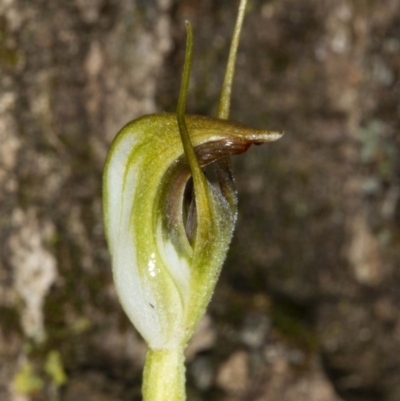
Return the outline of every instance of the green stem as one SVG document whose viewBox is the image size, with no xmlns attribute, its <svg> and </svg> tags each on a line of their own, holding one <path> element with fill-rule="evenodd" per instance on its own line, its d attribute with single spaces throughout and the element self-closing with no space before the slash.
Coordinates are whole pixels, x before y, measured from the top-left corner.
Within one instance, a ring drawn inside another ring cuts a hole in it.
<svg viewBox="0 0 400 401">
<path fill-rule="evenodd" d="M 233 36 L 230 49 L 229 56 L 222 88 L 221 93 L 217 117 L 223 119 L 229 119 L 231 98 L 232 85 L 234 76 L 236 59 L 240 36 L 242 26 L 246 10 L 247 0 L 240 0 L 239 10 L 236 22 Z"/>
<path fill-rule="evenodd" d="M 247 0 L 240 0 L 239 8 L 233 36 L 232 40 L 224 79 L 221 92 L 218 110 L 217 117 L 221 119 L 229 119 L 232 87 L 235 70 L 235 66 L 241 31 L 246 10 Z M 232 213 L 236 215 L 237 209 L 237 201 L 235 184 L 233 177 L 231 160 L 229 156 L 225 156 L 214 163 L 214 167 L 221 190 L 230 205 Z"/>
<path fill-rule="evenodd" d="M 185 373 L 183 348 L 175 348 L 167 350 L 153 350 L 149 349 L 147 353 L 144 371 L 142 392 L 143 396 L 143 401 L 183 401 L 186 399 L 185 390 Z"/>
<path fill-rule="evenodd" d="M 204 174 L 201 168 L 192 144 L 186 122 L 185 117 L 187 95 L 189 84 L 192 59 L 193 41 L 193 36 L 190 23 L 186 20 L 187 37 L 187 41 L 184 66 L 182 77 L 181 87 L 179 95 L 177 110 L 177 121 L 185 156 L 188 162 L 193 181 L 197 214 L 197 229 L 194 234 L 194 250 L 193 257 L 195 258 L 199 248 L 197 238 L 200 238 L 211 229 L 212 219 L 208 185 Z"/>
<path fill-rule="evenodd" d="M 190 168 L 194 183 L 195 191 L 198 188 L 202 190 L 202 196 L 205 197 L 206 185 L 205 179 L 194 150 L 191 141 L 186 123 L 185 117 L 186 103 L 189 84 L 192 60 L 193 44 L 193 38 L 192 29 L 190 23 L 186 20 L 187 37 L 187 41 L 184 66 L 182 77 L 181 89 L 179 95 L 177 110 L 177 121 L 185 154 Z M 200 194 L 196 194 L 196 200 Z"/>
</svg>

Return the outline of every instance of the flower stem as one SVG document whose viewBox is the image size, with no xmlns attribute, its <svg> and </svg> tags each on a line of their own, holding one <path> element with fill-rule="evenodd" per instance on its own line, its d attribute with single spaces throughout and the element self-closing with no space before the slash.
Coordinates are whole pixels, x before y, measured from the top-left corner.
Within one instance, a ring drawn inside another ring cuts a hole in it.
<svg viewBox="0 0 400 401">
<path fill-rule="evenodd" d="M 183 348 L 174 348 L 166 350 L 155 350 L 149 349 L 147 353 L 144 371 L 142 392 L 143 396 L 143 401 L 183 401 L 186 399 L 185 390 L 185 373 Z"/>
</svg>

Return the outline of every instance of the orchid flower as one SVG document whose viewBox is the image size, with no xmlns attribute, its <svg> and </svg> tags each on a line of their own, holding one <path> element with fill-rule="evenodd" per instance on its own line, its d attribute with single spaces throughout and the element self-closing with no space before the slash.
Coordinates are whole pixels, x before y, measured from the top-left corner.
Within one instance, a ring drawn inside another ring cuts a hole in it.
<svg viewBox="0 0 400 401">
<path fill-rule="evenodd" d="M 237 201 L 229 155 L 243 153 L 253 144 L 276 140 L 283 134 L 278 132 L 255 129 L 229 120 L 230 95 L 239 36 L 245 11 L 246 0 L 241 0 L 238 18 L 233 39 L 217 118 L 185 114 L 186 103 L 192 55 L 192 30 L 187 22 L 187 49 L 177 112 L 146 115 L 127 124 L 114 139 L 105 164 L 103 189 L 105 230 L 112 261 L 114 281 L 119 298 L 126 313 L 149 347 L 144 373 L 143 396 L 145 401 L 180 401 L 185 400 L 184 349 L 206 309 L 214 289 L 231 240 L 237 213 Z M 210 163 L 214 164 L 219 183 L 219 190 L 209 183 L 202 169 Z M 191 203 L 187 205 L 187 182 L 192 177 L 194 193 Z"/>
</svg>

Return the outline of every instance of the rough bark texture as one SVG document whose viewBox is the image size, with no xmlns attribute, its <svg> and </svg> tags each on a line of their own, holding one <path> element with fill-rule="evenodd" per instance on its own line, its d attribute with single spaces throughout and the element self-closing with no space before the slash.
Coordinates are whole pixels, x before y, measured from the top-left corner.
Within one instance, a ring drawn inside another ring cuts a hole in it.
<svg viewBox="0 0 400 401">
<path fill-rule="evenodd" d="M 188 349 L 188 400 L 261 401 L 398 401 L 400 397 L 400 284 L 400 133 L 400 3 L 396 0 L 369 1 L 365 0 L 252 0 L 249 5 L 239 54 L 231 118 L 256 126 L 286 130 L 285 137 L 276 143 L 253 149 L 234 161 L 241 206 L 235 239 L 209 311 Z M 195 35 L 194 69 L 190 95 L 189 112 L 214 115 L 236 12 L 236 1 L 158 0 L 0 0 L 0 399 L 6 401 L 117 401 L 140 400 L 140 386 L 145 346 L 124 315 L 116 299 L 102 225 L 101 206 L 101 173 L 107 149 L 116 132 L 128 121 L 148 112 L 175 109 L 184 49 L 184 19 L 192 21 Z"/>
</svg>

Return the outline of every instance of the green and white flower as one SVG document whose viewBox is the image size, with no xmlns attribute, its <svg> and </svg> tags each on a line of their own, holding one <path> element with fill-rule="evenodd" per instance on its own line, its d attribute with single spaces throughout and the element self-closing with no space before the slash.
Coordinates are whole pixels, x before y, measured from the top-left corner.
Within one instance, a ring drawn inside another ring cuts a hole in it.
<svg viewBox="0 0 400 401">
<path fill-rule="evenodd" d="M 114 277 L 119 297 L 127 315 L 152 349 L 163 349 L 174 348 L 187 341 L 204 312 L 212 293 L 230 242 L 236 217 L 236 213 L 223 195 L 208 182 L 201 171 L 197 171 L 203 186 L 200 191 L 195 185 L 196 216 L 185 219 L 184 202 L 186 183 L 192 174 L 185 156 L 176 115 L 166 113 L 142 117 L 128 124 L 114 140 L 107 159 L 104 176 L 104 209 L 107 237 L 112 259 Z M 185 119 L 200 167 L 229 154 L 243 152 L 252 144 L 278 139 L 280 134 L 251 128 L 229 121 L 189 115 Z M 190 223 L 194 228 L 186 227 L 187 220 L 197 218 L 197 224 Z"/>
<path fill-rule="evenodd" d="M 103 186 L 104 215 L 106 235 L 111 256 L 116 289 L 125 312 L 149 346 L 144 374 L 143 397 L 144 401 L 183 401 L 185 397 L 184 361 L 183 350 L 205 311 L 214 289 L 231 240 L 237 213 L 237 202 L 229 156 L 245 152 L 251 145 L 277 140 L 282 133 L 256 129 L 228 120 L 234 65 L 246 0 L 241 0 L 238 19 L 232 44 L 217 119 L 194 115 L 185 115 L 186 99 L 189 82 L 192 50 L 192 33 L 189 23 L 187 48 L 181 90 L 176 114 L 166 113 L 144 116 L 127 124 L 118 134 L 113 142 L 106 161 Z M 220 188 L 215 188 L 207 179 L 202 168 L 213 163 Z M 187 184 L 191 177 L 193 184 L 193 196 L 189 203 Z"/>
</svg>

